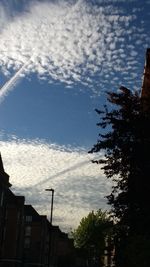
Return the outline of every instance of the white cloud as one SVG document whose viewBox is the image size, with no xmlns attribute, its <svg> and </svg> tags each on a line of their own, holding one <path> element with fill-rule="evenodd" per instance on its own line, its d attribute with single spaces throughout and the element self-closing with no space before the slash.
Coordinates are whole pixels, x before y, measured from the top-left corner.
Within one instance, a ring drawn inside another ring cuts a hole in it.
<svg viewBox="0 0 150 267">
<path fill-rule="evenodd" d="M 91 163 L 91 159 L 95 156 L 89 154 L 82 148 L 77 148 L 75 149 L 63 147 L 53 144 L 49 144 L 35 140 L 35 141 L 18 140 L 16 137 L 9 141 L 0 141 L 1 152 L 5 170 L 10 176 L 10 181 L 13 185 L 12 189 L 15 193 L 24 195 L 26 199 L 26 203 L 33 205 L 40 214 L 46 214 L 49 216 L 51 197 L 49 193 L 44 190 L 47 188 L 54 188 L 55 192 L 54 203 L 54 224 L 59 224 L 61 228 L 66 229 L 77 226 L 82 217 L 87 215 L 89 211 L 98 209 L 99 208 L 105 209 L 107 208 L 105 196 L 110 193 L 111 183 L 104 176 L 98 165 Z"/>
<path fill-rule="evenodd" d="M 102 82 L 103 72 L 112 70 L 114 75 L 119 70 L 125 70 L 125 66 L 130 58 L 137 60 L 135 53 L 138 43 L 134 41 L 135 28 L 136 30 L 136 39 L 141 40 L 145 43 L 148 37 L 143 38 L 141 31 L 144 29 L 130 24 L 137 18 L 135 14 L 124 15 L 122 12 L 111 4 L 107 5 L 105 1 L 101 1 L 106 5 L 96 5 L 84 0 L 78 1 L 49 1 L 32 1 L 26 11 L 11 15 L 5 12 L 2 4 L 0 7 L 0 14 L 2 14 L 0 21 L 0 25 L 3 29 L 0 33 L 1 42 L 0 45 L 0 62 L 1 70 L 5 73 L 13 68 L 16 72 L 21 67 L 32 57 L 30 61 L 22 71 L 29 73 L 36 72 L 41 79 L 58 80 L 67 84 L 74 82 L 79 82 L 95 87 L 100 83 L 97 79 L 91 79 L 96 74 Z M 125 53 L 127 57 L 118 63 L 116 68 L 116 59 L 112 56 L 115 50 L 117 59 L 121 58 L 118 47 L 124 46 L 127 37 L 128 38 L 128 30 L 130 30 L 130 37 L 134 42 L 133 47 L 128 48 L 130 53 Z M 136 65 L 131 72 L 137 72 L 138 60 Z"/>
</svg>

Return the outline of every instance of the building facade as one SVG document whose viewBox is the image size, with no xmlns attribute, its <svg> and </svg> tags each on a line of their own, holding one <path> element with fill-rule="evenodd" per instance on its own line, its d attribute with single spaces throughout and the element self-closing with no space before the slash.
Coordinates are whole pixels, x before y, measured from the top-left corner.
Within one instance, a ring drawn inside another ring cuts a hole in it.
<svg viewBox="0 0 150 267">
<path fill-rule="evenodd" d="M 47 219 L 46 216 L 39 215 L 35 209 L 30 205 L 25 205 L 24 208 L 24 234 L 23 255 L 23 262 L 25 267 L 31 266 L 35 267 L 36 266 L 48 266 L 49 262 L 49 255 L 50 251 L 49 246 L 50 226 L 50 224 Z"/>
<path fill-rule="evenodd" d="M 22 266 L 22 255 L 23 249 L 22 245 L 23 241 L 23 230 L 24 226 L 23 226 L 24 204 L 24 197 L 20 196 L 15 196 L 10 189 L 11 184 L 9 182 L 9 175 L 5 172 L 1 156 L 0 157 L 0 266 L 3 267 L 17 267 Z"/>
<path fill-rule="evenodd" d="M 5 226 L 6 208 L 6 195 L 7 191 L 11 185 L 9 182 L 9 176 L 4 170 L 2 159 L 0 153 L 0 260 L 2 257 L 2 247 L 4 239 L 5 231 Z"/>
</svg>

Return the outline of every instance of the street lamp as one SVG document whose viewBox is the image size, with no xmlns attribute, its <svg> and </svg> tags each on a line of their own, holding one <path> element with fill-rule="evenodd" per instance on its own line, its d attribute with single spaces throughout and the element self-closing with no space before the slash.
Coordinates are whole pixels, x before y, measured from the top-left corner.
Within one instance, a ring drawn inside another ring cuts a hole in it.
<svg viewBox="0 0 150 267">
<path fill-rule="evenodd" d="M 51 206 L 50 221 L 51 226 L 50 230 L 51 228 L 49 235 L 49 246 L 48 261 L 48 265 L 49 267 L 52 265 L 50 264 L 52 260 L 51 258 L 51 255 L 52 251 L 51 253 L 52 241 L 52 231 L 51 233 L 52 229 L 52 225 L 53 211 L 53 205 L 54 193 L 54 189 L 50 188 L 46 188 L 48 189 L 45 189 L 45 191 L 49 191 L 52 192 L 51 199 Z"/>
<path fill-rule="evenodd" d="M 53 213 L 53 205 L 54 193 L 54 189 L 50 188 L 44 190 L 47 191 L 51 191 L 52 192 L 51 203 L 51 207 L 50 220 L 51 225 L 52 225 Z"/>
</svg>

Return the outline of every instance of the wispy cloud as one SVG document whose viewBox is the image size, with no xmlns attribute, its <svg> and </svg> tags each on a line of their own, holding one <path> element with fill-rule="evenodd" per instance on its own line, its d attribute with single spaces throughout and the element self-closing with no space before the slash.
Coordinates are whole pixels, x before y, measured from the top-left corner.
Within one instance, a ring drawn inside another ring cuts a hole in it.
<svg viewBox="0 0 150 267">
<path fill-rule="evenodd" d="M 133 74 L 138 73 L 139 62 L 137 56 L 137 50 L 145 47 L 149 40 L 148 34 L 144 32 L 145 27 L 140 19 L 137 28 L 135 24 L 141 8 L 137 9 L 132 7 L 131 12 L 127 14 L 123 8 L 111 5 L 114 1 L 88 1 L 83 0 L 73 1 L 63 1 L 33 1 L 26 7 L 25 11 L 11 15 L 5 10 L 9 10 L 9 4 L 4 10 L 4 4 L 0 6 L 2 16 L 0 20 L 1 28 L 0 39 L 1 37 L 0 50 L 0 63 L 1 69 L 5 74 L 5 71 L 19 70 L 32 55 L 32 59 L 25 69 L 26 73 L 37 73 L 38 77 L 42 79 L 48 79 L 49 82 L 59 81 L 64 83 L 69 86 L 74 83 L 79 82 L 92 88 L 98 88 L 99 84 L 102 90 L 108 81 L 112 85 L 116 84 L 115 75 L 120 72 L 120 82 L 128 80 L 133 81 Z M 31 54 L 34 49 L 34 55 Z M 125 75 L 130 72 L 131 75 Z M 123 1 L 115 1 L 116 2 L 125 2 Z"/>
<path fill-rule="evenodd" d="M 77 226 L 81 218 L 86 215 L 89 211 L 99 209 L 97 208 L 107 209 L 105 195 L 109 194 L 111 186 L 110 181 L 106 179 L 101 171 L 99 166 L 91 163 L 93 156 L 88 154 L 83 148 L 78 148 L 74 149 L 70 147 L 60 146 L 53 144 L 49 144 L 36 140 L 31 141 L 14 139 L 7 141 L 0 141 L 1 152 L 2 154 L 5 170 L 10 176 L 10 181 L 13 185 L 12 189 L 17 194 L 23 194 L 26 198 L 26 203 L 29 203 L 35 207 L 40 214 L 46 214 L 49 216 L 50 203 L 51 197 L 45 190 L 45 188 L 50 187 L 54 188 L 55 192 L 54 209 L 54 223 L 60 225 L 63 229 Z"/>
</svg>

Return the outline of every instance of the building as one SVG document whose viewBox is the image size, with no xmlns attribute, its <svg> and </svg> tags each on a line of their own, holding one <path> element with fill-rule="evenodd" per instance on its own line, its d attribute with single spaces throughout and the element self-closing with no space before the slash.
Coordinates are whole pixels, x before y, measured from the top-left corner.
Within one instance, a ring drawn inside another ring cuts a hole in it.
<svg viewBox="0 0 150 267">
<path fill-rule="evenodd" d="M 12 267 L 17 267 L 22 266 L 22 255 L 23 249 L 22 251 L 23 237 L 23 231 L 24 223 L 23 219 L 24 203 L 24 197 L 20 196 L 16 196 L 9 190 L 8 189 L 7 196 L 6 211 L 4 219 L 5 221 L 4 232 L 1 257 L 1 264 L 0 266 L 7 267 L 11 266 Z"/>
<path fill-rule="evenodd" d="M 39 215 L 35 209 L 30 205 L 25 205 L 24 208 L 24 234 L 23 255 L 23 262 L 25 267 L 32 266 L 34 267 L 39 266 L 44 266 L 44 267 L 48 266 L 49 262 L 49 257 L 50 249 L 49 245 L 50 245 L 49 239 L 50 235 L 50 224 L 48 221 L 46 216 Z"/>
<path fill-rule="evenodd" d="M 75 250 L 74 246 L 73 239 L 68 238 L 68 234 L 60 231 L 59 235 L 58 244 L 58 259 L 57 266 L 60 267 L 71 267 L 75 266 L 76 261 L 75 260 Z"/>
<path fill-rule="evenodd" d="M 2 257 L 2 250 L 4 238 L 5 221 L 4 217 L 5 218 L 6 216 L 6 193 L 11 185 L 9 182 L 9 176 L 5 171 L 3 165 L 2 159 L 0 153 L 0 260 Z"/>
<path fill-rule="evenodd" d="M 142 95 L 140 96 L 144 97 L 148 97 L 146 96 L 150 97 L 150 48 L 148 48 L 146 52 L 146 56 L 144 70 L 143 78 L 142 91 Z"/>
<path fill-rule="evenodd" d="M 145 113 L 150 112 L 150 104 L 149 106 L 150 98 L 150 48 L 148 48 L 146 52 L 146 56 L 144 69 L 143 80 L 141 94 L 141 98 L 143 105 L 143 110 Z"/>
<path fill-rule="evenodd" d="M 75 264 L 75 249 L 74 245 L 73 240 L 68 237 L 68 234 L 61 231 L 58 226 L 52 226 L 51 233 L 51 246 L 50 261 L 50 265 L 54 267 L 73 267 Z"/>
<path fill-rule="evenodd" d="M 8 174 L 5 173 L 3 165 L 2 159 L 0 156 L 0 266 L 3 267 L 17 267 L 22 266 L 22 252 L 23 232 L 23 228 L 24 202 L 25 200 L 23 196 L 15 196 L 10 189 L 9 189 L 11 185 L 9 182 L 9 178 Z"/>
<path fill-rule="evenodd" d="M 3 165 L 2 159 L 0 154 L 0 267 L 34 267 L 38 266 L 49 267 L 49 266 L 54 267 L 65 267 L 74 266 L 75 258 L 75 250 L 73 244 L 73 240 L 69 239 L 67 234 L 61 231 L 58 226 L 54 226 L 48 221 L 46 216 L 40 215 L 38 213 L 31 205 L 25 205 L 25 200 L 24 196 L 16 196 L 10 189 L 11 185 L 9 181 L 9 175 L 5 171 Z"/>
</svg>

